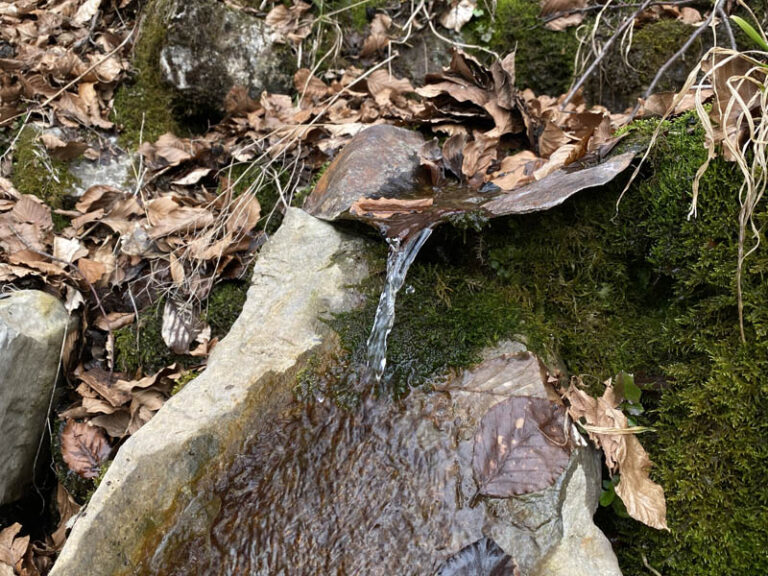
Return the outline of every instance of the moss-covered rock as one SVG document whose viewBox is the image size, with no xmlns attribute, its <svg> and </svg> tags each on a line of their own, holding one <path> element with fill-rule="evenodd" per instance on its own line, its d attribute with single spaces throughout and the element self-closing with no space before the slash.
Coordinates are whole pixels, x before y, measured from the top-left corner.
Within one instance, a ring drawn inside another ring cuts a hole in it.
<svg viewBox="0 0 768 576">
<path fill-rule="evenodd" d="M 658 21 L 647 23 L 634 32 L 625 59 L 617 45 L 608 55 L 599 69 L 584 87 L 589 101 L 602 104 L 614 110 L 622 110 L 633 105 L 638 97 L 642 96 L 662 66 L 683 46 L 696 28 L 674 19 L 663 19 Z M 711 44 L 708 35 L 700 35 L 680 58 L 671 65 L 655 88 L 655 92 L 677 90 L 682 87 L 689 73 L 699 61 Z"/>
</svg>

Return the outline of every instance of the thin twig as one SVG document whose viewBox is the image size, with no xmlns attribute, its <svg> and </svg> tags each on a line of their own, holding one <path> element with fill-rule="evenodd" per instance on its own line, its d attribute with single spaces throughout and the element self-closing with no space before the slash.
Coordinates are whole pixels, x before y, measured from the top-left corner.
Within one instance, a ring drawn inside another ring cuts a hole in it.
<svg viewBox="0 0 768 576">
<path fill-rule="evenodd" d="M 731 50 L 737 50 L 737 45 L 731 25 L 729 17 L 726 14 L 722 6 L 722 3 L 717 3 L 714 12 L 716 11 L 722 22 L 726 31 L 726 36 L 727 34 L 729 42 Z"/>
</svg>

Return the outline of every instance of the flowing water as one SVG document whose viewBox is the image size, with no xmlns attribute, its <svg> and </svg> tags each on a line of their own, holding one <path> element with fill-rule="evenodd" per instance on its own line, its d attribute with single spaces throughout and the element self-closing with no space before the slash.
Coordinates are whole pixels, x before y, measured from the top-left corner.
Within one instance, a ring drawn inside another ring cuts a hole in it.
<svg viewBox="0 0 768 576">
<path fill-rule="evenodd" d="M 208 484 L 195 490 L 214 504 L 194 504 L 197 529 L 178 529 L 166 536 L 141 574 L 185 576 L 192 574 L 221 575 L 412 575 L 433 574 L 460 549 L 483 538 L 484 506 L 469 507 L 475 488 L 471 473 L 471 443 L 464 442 L 459 455 L 459 429 L 450 400 L 444 395 L 427 396 L 415 393 L 403 404 L 371 399 L 359 410 L 343 410 L 328 402 L 303 405 L 296 402 L 272 419 L 262 418 L 257 430 L 231 463 Z"/>
<path fill-rule="evenodd" d="M 408 270 L 431 233 L 431 227 L 422 230 L 413 236 L 403 240 L 399 238 L 388 238 L 389 252 L 387 263 L 387 279 L 378 304 L 372 329 L 367 342 L 367 367 L 377 383 L 380 381 L 386 367 L 387 338 L 393 327 L 395 316 L 396 297 L 405 280 Z"/>
</svg>

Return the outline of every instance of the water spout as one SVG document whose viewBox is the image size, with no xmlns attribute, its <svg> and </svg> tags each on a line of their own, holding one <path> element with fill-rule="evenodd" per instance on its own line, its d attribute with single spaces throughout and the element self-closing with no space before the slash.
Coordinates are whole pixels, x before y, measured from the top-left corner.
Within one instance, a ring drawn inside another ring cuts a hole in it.
<svg viewBox="0 0 768 576">
<path fill-rule="evenodd" d="M 372 330 L 367 342 L 367 365 L 369 374 L 372 374 L 376 382 L 380 381 L 386 366 L 387 338 L 394 324 L 396 295 L 403 285 L 409 268 L 424 244 L 431 234 L 432 228 L 425 228 L 415 235 L 404 240 L 389 237 L 387 241 L 390 247 L 387 263 L 387 281 L 379 301 Z"/>
</svg>

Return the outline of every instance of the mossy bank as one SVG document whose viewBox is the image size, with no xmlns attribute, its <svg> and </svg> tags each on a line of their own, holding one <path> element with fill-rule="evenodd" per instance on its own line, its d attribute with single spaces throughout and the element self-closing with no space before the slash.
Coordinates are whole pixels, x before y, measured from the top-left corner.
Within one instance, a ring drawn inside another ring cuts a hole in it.
<svg viewBox="0 0 768 576">
<path fill-rule="evenodd" d="M 740 179 L 735 166 L 716 160 L 703 179 L 697 219 L 687 220 L 692 179 L 705 155 L 702 130 L 690 115 L 665 124 L 650 163 L 616 209 L 622 183 L 600 190 L 586 191 L 560 207 L 549 212 L 494 221 L 483 233 L 439 228 L 411 270 L 399 300 L 395 325 L 390 337 L 390 366 L 384 379 L 401 395 L 411 386 L 429 382 L 430 374 L 473 361 L 482 347 L 501 338 L 524 338 L 534 351 L 547 358 L 559 358 L 566 375 L 581 375 L 593 391 L 602 390 L 602 381 L 621 371 L 633 372 L 644 393 L 645 412 L 639 422 L 656 429 L 642 440 L 656 464 L 651 475 L 666 488 L 670 532 L 658 532 L 604 510 L 599 516 L 605 530 L 613 537 L 625 576 L 647 574 L 642 557 L 663 574 L 768 574 L 766 505 L 768 496 L 763 480 L 768 471 L 768 422 L 768 382 L 764 376 L 768 367 L 768 282 L 768 252 L 760 249 L 746 261 L 744 280 L 747 344 L 740 343 L 735 285 Z M 373 296 L 364 312 L 343 316 L 335 322 L 352 357 L 361 357 L 376 301 Z M 629 138 L 646 139 L 656 123 L 636 123 Z M 758 228 L 765 224 L 768 213 L 763 206 L 757 211 Z"/>
</svg>

